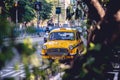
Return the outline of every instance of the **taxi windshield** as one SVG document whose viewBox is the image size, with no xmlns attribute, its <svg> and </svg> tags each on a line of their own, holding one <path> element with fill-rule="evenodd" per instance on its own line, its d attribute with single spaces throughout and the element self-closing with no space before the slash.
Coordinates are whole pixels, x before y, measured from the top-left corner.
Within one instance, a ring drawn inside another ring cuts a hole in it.
<svg viewBox="0 0 120 80">
<path fill-rule="evenodd" d="M 49 36 L 49 40 L 74 40 L 75 38 L 75 36 L 73 32 L 52 32 Z"/>
</svg>

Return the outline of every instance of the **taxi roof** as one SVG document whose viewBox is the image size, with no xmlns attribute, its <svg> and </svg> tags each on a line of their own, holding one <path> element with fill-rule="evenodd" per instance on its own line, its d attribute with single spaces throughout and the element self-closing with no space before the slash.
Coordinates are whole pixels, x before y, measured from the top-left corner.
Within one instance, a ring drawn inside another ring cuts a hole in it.
<svg viewBox="0 0 120 80">
<path fill-rule="evenodd" d="M 63 31 L 69 32 L 73 32 L 78 31 L 74 28 L 57 28 L 55 29 L 54 29 L 50 32 L 65 32 Z"/>
</svg>

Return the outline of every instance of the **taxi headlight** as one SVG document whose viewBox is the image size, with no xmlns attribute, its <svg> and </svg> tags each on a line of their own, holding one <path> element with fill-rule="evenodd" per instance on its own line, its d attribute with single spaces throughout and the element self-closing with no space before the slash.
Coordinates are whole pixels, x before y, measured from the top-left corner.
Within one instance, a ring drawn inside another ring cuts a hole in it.
<svg viewBox="0 0 120 80">
<path fill-rule="evenodd" d="M 73 48 L 72 44 L 71 46 L 70 44 L 69 49 L 72 50 Z"/>
<path fill-rule="evenodd" d="M 47 47 L 48 46 L 44 45 L 43 44 L 42 49 L 47 49 Z"/>
</svg>

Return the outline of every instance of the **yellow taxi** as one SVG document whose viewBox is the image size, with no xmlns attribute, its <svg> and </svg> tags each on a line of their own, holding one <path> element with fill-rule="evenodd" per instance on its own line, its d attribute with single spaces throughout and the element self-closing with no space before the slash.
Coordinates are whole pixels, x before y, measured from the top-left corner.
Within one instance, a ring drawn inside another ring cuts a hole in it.
<svg viewBox="0 0 120 80">
<path fill-rule="evenodd" d="M 83 49 L 83 41 L 81 40 L 80 33 L 78 30 L 71 28 L 59 28 L 52 30 L 49 34 L 49 36 L 46 43 L 43 44 L 41 53 L 43 58 L 50 58 L 54 59 L 59 58 L 73 58 L 75 55 L 80 54 Z"/>
</svg>

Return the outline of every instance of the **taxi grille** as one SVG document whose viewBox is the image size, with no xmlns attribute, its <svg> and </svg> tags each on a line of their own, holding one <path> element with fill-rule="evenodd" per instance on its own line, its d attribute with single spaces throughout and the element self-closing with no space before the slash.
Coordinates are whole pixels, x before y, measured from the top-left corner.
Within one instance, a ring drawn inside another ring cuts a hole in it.
<svg viewBox="0 0 120 80">
<path fill-rule="evenodd" d="M 47 55 L 53 56 L 57 56 L 68 55 L 68 50 L 65 48 L 52 48 L 47 50 Z"/>
</svg>

